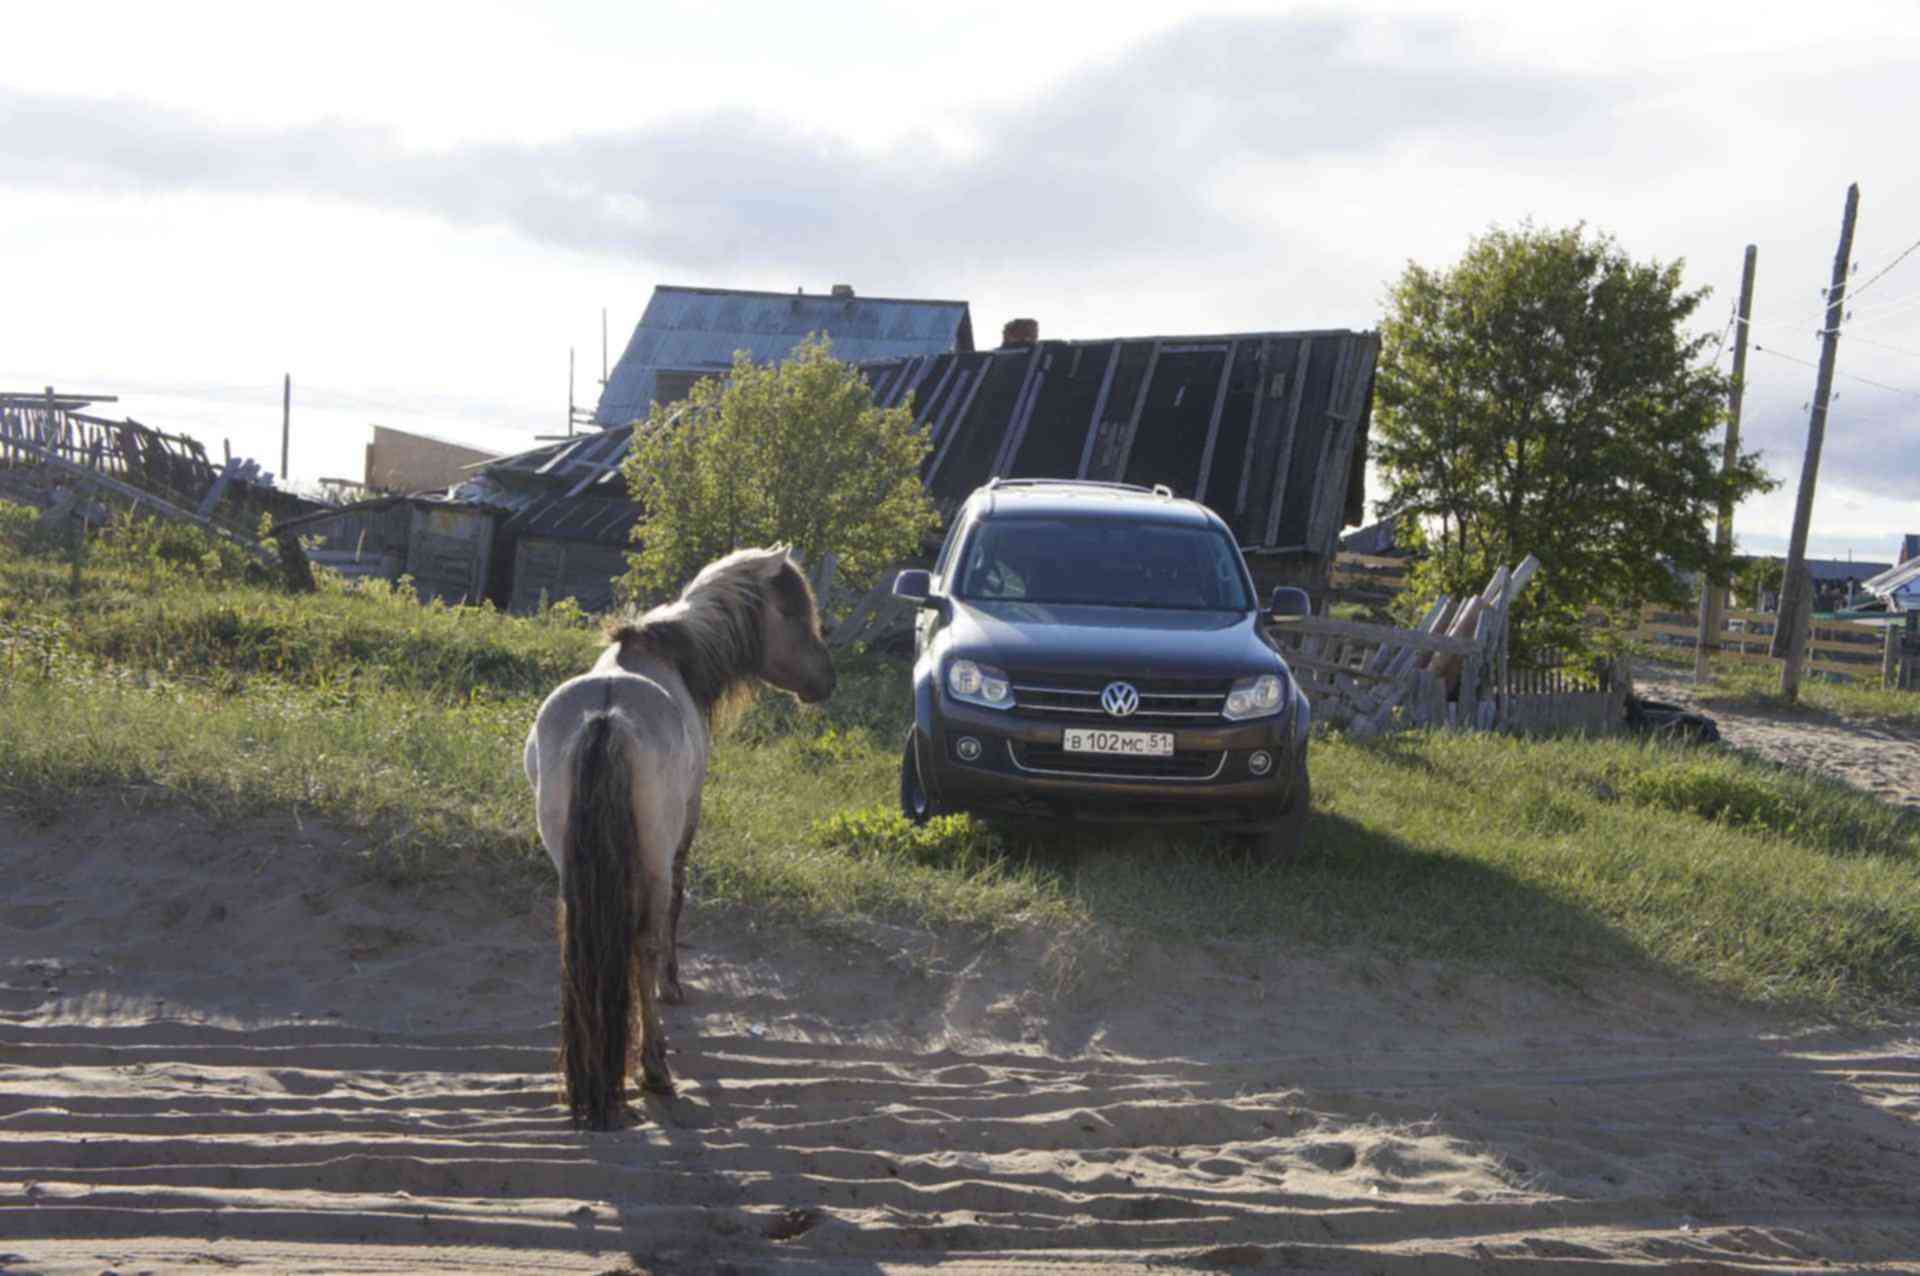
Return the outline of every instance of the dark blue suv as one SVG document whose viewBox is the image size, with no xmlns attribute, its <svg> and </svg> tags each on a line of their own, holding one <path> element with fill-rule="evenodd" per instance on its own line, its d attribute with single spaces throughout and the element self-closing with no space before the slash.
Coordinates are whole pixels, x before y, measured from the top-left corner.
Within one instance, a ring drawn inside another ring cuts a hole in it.
<svg viewBox="0 0 1920 1276">
<path fill-rule="evenodd" d="M 1245 834 L 1263 857 L 1282 857 L 1299 849 L 1309 811 L 1308 702 L 1263 625 L 1308 611 L 1304 592 L 1280 587 L 1264 611 L 1243 557 L 1226 524 L 1208 509 L 1162 488 L 1047 480 L 997 480 L 974 492 L 957 515 L 933 570 L 900 572 L 893 593 L 922 607 L 916 634 L 915 717 L 901 765 L 901 809 L 916 822 L 945 810 L 1066 819 L 1213 824 Z"/>
</svg>

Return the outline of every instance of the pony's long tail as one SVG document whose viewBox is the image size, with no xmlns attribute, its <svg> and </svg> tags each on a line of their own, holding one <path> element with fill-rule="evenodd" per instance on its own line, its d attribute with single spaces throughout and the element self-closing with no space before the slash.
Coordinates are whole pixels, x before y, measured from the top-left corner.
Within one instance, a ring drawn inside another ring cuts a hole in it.
<svg viewBox="0 0 1920 1276">
<path fill-rule="evenodd" d="M 629 738 L 608 710 L 590 715 L 575 754 L 571 799 L 567 818 L 562 878 L 562 1070 L 573 1123 L 597 1129 L 613 1129 L 625 1118 L 624 1091 L 634 1026 L 633 1002 L 636 944 L 647 940 L 637 933 L 648 913 L 640 896 L 645 878 L 637 867 L 637 837 Z"/>
</svg>

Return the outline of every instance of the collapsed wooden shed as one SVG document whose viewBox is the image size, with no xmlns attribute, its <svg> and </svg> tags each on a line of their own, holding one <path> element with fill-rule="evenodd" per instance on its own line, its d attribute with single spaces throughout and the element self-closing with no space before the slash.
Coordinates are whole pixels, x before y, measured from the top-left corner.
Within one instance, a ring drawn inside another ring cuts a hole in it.
<svg viewBox="0 0 1920 1276">
<path fill-rule="evenodd" d="M 308 545 L 308 560 L 350 577 L 376 576 L 393 582 L 410 575 L 418 597 L 453 603 L 476 603 L 489 596 L 497 510 L 464 501 L 418 496 L 402 496 L 376 499 L 287 521 L 280 530 L 294 532 Z"/>
<path fill-rule="evenodd" d="M 993 350 L 864 363 L 880 405 L 912 403 L 916 420 L 933 445 L 922 478 L 945 510 L 992 477 L 1058 477 L 1164 485 L 1212 507 L 1230 525 L 1262 578 L 1323 585 L 1343 527 L 1363 521 L 1366 443 L 1379 341 L 1375 333 L 1331 330 L 1081 341 L 1019 340 L 1017 324 L 1008 326 L 1015 339 Z"/>
</svg>

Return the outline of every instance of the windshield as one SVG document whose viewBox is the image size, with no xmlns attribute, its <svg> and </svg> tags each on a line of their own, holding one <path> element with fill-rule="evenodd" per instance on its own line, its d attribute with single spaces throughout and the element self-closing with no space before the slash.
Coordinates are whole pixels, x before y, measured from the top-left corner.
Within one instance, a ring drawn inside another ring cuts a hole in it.
<svg viewBox="0 0 1920 1276">
<path fill-rule="evenodd" d="M 1236 611 L 1253 611 L 1237 547 L 1217 528 L 1097 519 L 1011 516 L 992 519 L 976 528 L 960 568 L 957 595 L 967 599 Z"/>
</svg>

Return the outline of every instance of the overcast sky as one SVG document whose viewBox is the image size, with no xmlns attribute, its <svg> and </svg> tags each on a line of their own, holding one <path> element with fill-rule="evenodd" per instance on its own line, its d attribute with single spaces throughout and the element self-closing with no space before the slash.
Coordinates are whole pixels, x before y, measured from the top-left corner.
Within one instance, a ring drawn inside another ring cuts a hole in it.
<svg viewBox="0 0 1920 1276">
<path fill-rule="evenodd" d="M 1813 529 L 1814 553 L 1884 560 L 1920 515 L 1920 251 L 1867 282 L 1920 237 L 1920 179 L 1910 135 L 1920 63 L 1920 5 L 1396 4 L 1159 6 L 1099 4 L 540 4 L 225 5 L 190 3 L 11 7 L 0 84 L 1 387 L 118 393 L 120 413 L 279 465 L 280 374 L 294 375 L 293 478 L 359 477 L 368 423 L 380 422 L 507 451 L 564 427 L 567 348 L 578 347 L 580 403 L 596 400 L 603 306 L 617 357 L 655 282 L 819 291 L 842 281 L 867 294 L 968 299 L 983 344 L 1013 315 L 1038 316 L 1045 337 L 1092 337 L 1377 324 L 1387 283 L 1411 260 L 1440 268 L 1491 224 L 1589 222 L 1638 258 L 1685 259 L 1689 284 L 1713 288 L 1697 326 L 1718 333 L 1730 318 L 1745 243 L 1760 246 L 1746 434 L 1783 485 L 1738 512 L 1744 548 L 1782 549 L 1800 472 L 1821 305 L 1848 181 L 1863 187 L 1854 283 L 1865 287 L 1842 346 Z"/>
</svg>

